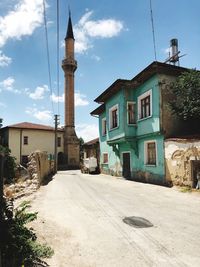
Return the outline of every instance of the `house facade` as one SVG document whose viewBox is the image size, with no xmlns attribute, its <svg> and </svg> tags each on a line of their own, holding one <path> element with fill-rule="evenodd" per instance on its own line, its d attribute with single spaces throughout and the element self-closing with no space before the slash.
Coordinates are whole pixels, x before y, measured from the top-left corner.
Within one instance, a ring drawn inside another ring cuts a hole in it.
<svg viewBox="0 0 200 267">
<path fill-rule="evenodd" d="M 172 135 L 178 134 L 182 128 L 181 122 L 175 117 L 171 115 L 168 106 L 168 102 L 171 96 L 169 92 L 170 84 L 183 72 L 188 69 L 158 62 L 153 62 L 131 80 L 126 80 L 118 79 L 99 96 L 94 100 L 101 105 L 90 114 L 99 117 L 100 164 L 101 172 L 117 176 L 122 176 L 129 179 L 160 184 L 167 184 L 171 181 L 166 180 L 165 172 L 164 145 L 164 140 Z"/>
<path fill-rule="evenodd" d="M 84 143 L 83 146 L 83 158 L 87 158 L 94 157 L 98 160 L 96 161 L 99 162 L 100 153 L 99 150 L 99 138 L 96 138 L 94 139 Z"/>
<path fill-rule="evenodd" d="M 44 151 L 48 154 L 49 158 L 53 158 L 54 153 L 55 139 L 55 135 L 54 128 L 49 126 L 31 123 L 27 122 L 15 124 L 8 126 L 4 127 L 0 129 L 1 143 L 3 145 L 8 146 L 11 151 L 11 155 L 16 158 L 16 164 L 21 163 L 19 164 L 25 165 L 28 160 L 28 156 L 33 152 L 37 150 Z M 57 148 L 58 156 L 59 158 L 59 153 L 63 153 L 64 149 L 64 131 L 59 128 L 57 138 Z"/>
</svg>

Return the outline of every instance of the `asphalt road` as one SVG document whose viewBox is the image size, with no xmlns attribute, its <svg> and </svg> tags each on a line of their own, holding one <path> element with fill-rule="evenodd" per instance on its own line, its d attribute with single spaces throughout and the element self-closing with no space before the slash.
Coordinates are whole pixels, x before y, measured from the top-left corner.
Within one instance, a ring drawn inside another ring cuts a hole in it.
<svg viewBox="0 0 200 267">
<path fill-rule="evenodd" d="M 92 175 L 82 174 L 78 171 L 64 171 L 58 173 L 48 185 L 42 187 L 32 197 L 32 209 L 39 212 L 37 221 L 34 226 L 41 241 L 46 242 L 54 248 L 55 254 L 48 262 L 51 267 L 94 267 L 98 266 L 109 267 L 131 267 L 154 266 L 165 267 L 176 266 L 189 266 L 193 267 L 200 266 L 200 193 L 183 193 L 174 188 L 169 188 L 147 184 L 138 183 L 104 175 Z M 138 223 L 132 226 L 124 222 L 124 218 L 134 216 Z M 145 225 L 147 220 L 150 225 Z"/>
</svg>

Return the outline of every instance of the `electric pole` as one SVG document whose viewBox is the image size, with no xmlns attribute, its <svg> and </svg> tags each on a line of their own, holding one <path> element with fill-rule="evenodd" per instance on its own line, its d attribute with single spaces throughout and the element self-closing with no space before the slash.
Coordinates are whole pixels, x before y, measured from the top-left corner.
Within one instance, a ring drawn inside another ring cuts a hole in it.
<svg viewBox="0 0 200 267">
<path fill-rule="evenodd" d="M 4 160 L 4 153 L 0 153 L 0 234 L 2 237 L 2 231 L 3 229 L 2 230 L 3 220 L 3 176 Z M 0 248 L 0 267 L 2 267 L 2 252 Z"/>
<path fill-rule="evenodd" d="M 59 122 L 59 115 L 54 115 L 55 119 L 54 117 L 55 123 L 55 140 L 54 155 L 54 173 L 57 173 L 57 144 L 58 142 L 57 133 Z"/>
</svg>

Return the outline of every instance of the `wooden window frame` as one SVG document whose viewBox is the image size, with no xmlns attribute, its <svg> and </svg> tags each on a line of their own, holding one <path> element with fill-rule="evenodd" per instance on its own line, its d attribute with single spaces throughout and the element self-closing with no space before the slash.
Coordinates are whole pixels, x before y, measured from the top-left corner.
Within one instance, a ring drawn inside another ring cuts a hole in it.
<svg viewBox="0 0 200 267">
<path fill-rule="evenodd" d="M 103 156 L 102 159 L 102 163 L 104 164 L 108 164 L 108 154 L 109 153 L 105 152 L 101 155 Z M 105 155 L 107 158 L 107 160 L 105 160 Z"/>
<path fill-rule="evenodd" d="M 145 165 L 150 166 L 157 166 L 157 144 L 156 140 L 148 140 L 150 141 L 146 141 L 145 144 L 145 154 L 144 152 L 145 158 Z M 153 148 L 148 147 L 150 146 L 148 145 L 154 144 L 154 153 L 156 153 L 152 156 L 151 154 L 153 152 L 149 150 Z M 154 159 L 152 162 L 152 158 Z"/>
<path fill-rule="evenodd" d="M 119 105 L 117 104 L 113 106 L 109 109 L 109 130 L 111 130 L 115 129 L 119 127 Z"/>
<path fill-rule="evenodd" d="M 106 117 L 102 118 L 102 136 L 106 136 L 107 132 L 107 126 L 106 121 Z"/>
<path fill-rule="evenodd" d="M 135 109 L 135 105 L 136 103 L 132 101 L 128 101 L 127 104 L 127 124 L 130 125 L 135 125 L 136 123 Z M 131 104 L 133 107 L 132 111 L 131 109 L 130 111 L 129 107 Z M 130 116 L 130 112 L 131 110 L 132 114 Z M 131 119 L 132 116 L 132 121 Z"/>
<path fill-rule="evenodd" d="M 138 120 L 141 120 L 149 118 L 152 116 L 152 89 L 151 89 L 147 91 L 143 94 L 138 97 Z"/>
<path fill-rule="evenodd" d="M 23 136 L 23 145 L 28 145 L 28 136 Z"/>
<path fill-rule="evenodd" d="M 61 136 L 57 137 L 57 147 L 61 147 L 61 137 L 59 137 Z"/>
</svg>

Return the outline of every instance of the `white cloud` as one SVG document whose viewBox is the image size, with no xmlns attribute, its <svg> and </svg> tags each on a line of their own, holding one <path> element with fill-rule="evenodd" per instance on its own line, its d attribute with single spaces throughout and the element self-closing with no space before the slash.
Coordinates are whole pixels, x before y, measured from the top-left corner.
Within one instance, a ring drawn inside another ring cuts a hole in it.
<svg viewBox="0 0 200 267">
<path fill-rule="evenodd" d="M 13 77 L 9 77 L 4 80 L 0 82 L 0 89 L 5 91 L 9 91 L 15 93 L 20 93 L 20 91 L 16 89 L 15 90 L 13 86 L 15 82 L 15 79 Z"/>
<path fill-rule="evenodd" d="M 13 77 L 8 77 L 8 78 L 4 80 L 0 83 L 3 87 L 4 89 L 8 90 L 12 90 L 13 89 L 13 85 L 15 81 Z"/>
<path fill-rule="evenodd" d="M 33 108 L 28 107 L 25 112 L 30 115 L 39 120 L 45 122 L 50 122 L 48 121 L 52 120 L 52 115 L 51 111 L 47 110 L 39 110 L 36 108 L 35 107 Z"/>
<path fill-rule="evenodd" d="M 56 103 L 60 102 L 63 103 L 64 101 L 64 93 L 62 96 L 58 96 L 53 93 L 50 97 L 52 101 Z"/>
<path fill-rule="evenodd" d="M 88 100 L 87 100 L 85 95 L 80 93 L 81 92 L 75 92 L 74 96 L 75 98 L 75 105 L 76 107 L 81 106 L 85 106 L 89 104 Z M 53 93 L 50 97 L 52 101 L 56 103 L 61 102 L 59 103 L 64 103 L 64 93 L 62 96 L 58 96 Z"/>
<path fill-rule="evenodd" d="M 15 39 L 20 40 L 22 36 L 29 35 L 31 35 L 37 27 L 39 27 L 43 22 L 43 4 L 42 0 L 36 0 L 32 1 L 28 0 L 20 0 L 18 4 L 15 5 L 13 10 L 3 17 L 1 15 L 0 20 L 0 47 L 3 47 L 8 40 L 11 39 Z"/>
<path fill-rule="evenodd" d="M 13 60 L 9 57 L 8 57 L 4 54 L 3 53 L 0 49 L 0 67 L 4 67 L 9 65 L 12 61 Z"/>
<path fill-rule="evenodd" d="M 76 92 L 75 95 L 75 104 L 76 108 L 78 106 L 85 106 L 89 104 L 89 102 L 87 100 L 85 95 L 81 94 L 79 93 L 81 92 Z"/>
<path fill-rule="evenodd" d="M 119 21 L 118 21 L 111 19 L 107 19 L 107 20 L 89 21 L 86 22 L 84 26 L 86 31 L 87 32 L 89 36 L 93 37 L 106 38 L 111 38 L 118 35 L 119 33 L 123 28 L 123 24 Z"/>
<path fill-rule="evenodd" d="M 96 55 L 92 55 L 92 57 L 90 57 L 98 62 L 102 59 L 100 57 Z"/>
<path fill-rule="evenodd" d="M 85 53 L 89 48 L 93 47 L 92 42 L 92 38 L 111 38 L 118 35 L 124 28 L 123 24 L 121 21 L 113 19 L 109 19 L 93 20 L 90 19 L 93 13 L 93 11 L 87 11 L 81 18 L 78 23 L 74 26 L 74 33 L 76 41 L 75 44 L 75 51 L 78 53 Z"/>
<path fill-rule="evenodd" d="M 76 126 L 76 132 L 78 136 L 78 137 L 82 137 L 84 141 L 85 142 L 89 141 L 98 137 L 99 135 L 99 133 L 98 126 L 94 124 L 80 124 Z"/>
<path fill-rule="evenodd" d="M 43 99 L 45 94 L 45 92 L 49 91 L 48 87 L 47 85 L 43 85 L 43 87 L 40 86 L 36 87 L 35 91 L 32 93 L 31 94 L 28 88 L 25 89 L 25 91 L 28 95 L 29 97 L 35 100 Z"/>
</svg>

